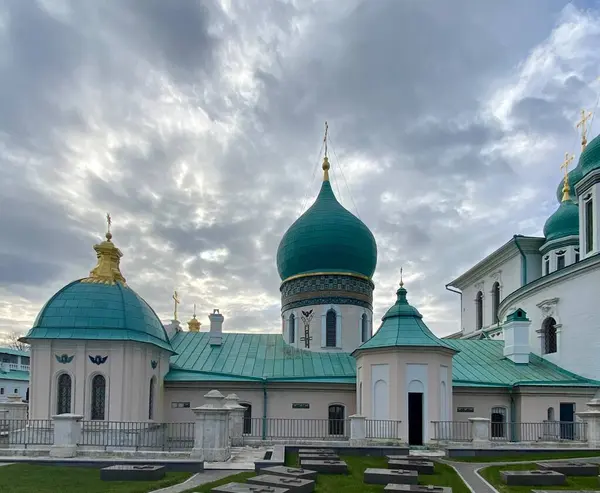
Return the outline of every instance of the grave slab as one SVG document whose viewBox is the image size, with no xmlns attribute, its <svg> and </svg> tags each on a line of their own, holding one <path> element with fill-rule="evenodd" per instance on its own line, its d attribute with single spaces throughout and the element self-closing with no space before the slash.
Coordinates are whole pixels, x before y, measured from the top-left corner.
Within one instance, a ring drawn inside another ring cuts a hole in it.
<svg viewBox="0 0 600 493">
<path fill-rule="evenodd" d="M 298 454 L 321 454 L 336 455 L 336 452 L 332 449 L 320 448 L 307 448 L 305 449 L 300 449 L 298 450 Z"/>
<path fill-rule="evenodd" d="M 100 469 L 100 479 L 103 481 L 156 481 L 164 478 L 166 470 L 164 466 L 150 465 L 115 465 Z"/>
<path fill-rule="evenodd" d="M 311 480 L 289 477 L 261 474 L 261 475 L 247 479 L 247 483 L 254 484 L 262 486 L 266 486 L 284 488 L 288 489 L 290 493 L 312 493 L 315 488 L 315 481 Z"/>
<path fill-rule="evenodd" d="M 546 486 L 563 485 L 567 479 L 564 474 L 554 471 L 549 471 L 530 470 L 526 471 L 500 471 L 501 480 L 508 485 L 535 486 Z"/>
<path fill-rule="evenodd" d="M 415 459 L 406 459 L 402 460 L 388 460 L 388 469 L 396 469 L 417 471 L 420 474 L 424 474 L 429 475 L 434 474 L 434 463 L 431 461 Z"/>
<path fill-rule="evenodd" d="M 426 460 L 421 458 L 417 459 L 409 458 L 411 457 L 407 454 L 405 455 L 386 455 L 387 460 L 408 460 L 406 459 L 415 460 Z"/>
<path fill-rule="evenodd" d="M 329 474 L 348 474 L 348 469 L 347 464 L 341 460 L 301 460 L 301 466 L 318 473 Z"/>
<path fill-rule="evenodd" d="M 302 460 L 339 460 L 339 456 L 335 454 L 299 454 L 299 459 Z"/>
<path fill-rule="evenodd" d="M 211 493 L 289 493 L 290 489 L 255 485 L 232 482 L 227 484 L 215 487 L 211 489 Z"/>
<path fill-rule="evenodd" d="M 367 468 L 364 472 L 364 483 L 369 484 L 389 484 L 418 485 L 418 472 L 414 471 L 397 469 Z"/>
<path fill-rule="evenodd" d="M 540 463 L 535 464 L 541 470 L 547 470 L 559 472 L 567 476 L 596 476 L 599 472 L 599 464 L 573 461 L 566 461 L 564 462 Z"/>
<path fill-rule="evenodd" d="M 301 479 L 316 480 L 318 472 L 301 468 L 292 468 L 284 466 L 272 466 L 261 470 L 261 473 L 278 476 L 298 478 Z"/>
<path fill-rule="evenodd" d="M 429 485 L 409 485 L 391 484 L 387 484 L 383 491 L 409 492 L 414 492 L 423 493 L 427 492 L 432 493 L 452 493 L 452 488 L 448 487 L 444 487 Z"/>
</svg>

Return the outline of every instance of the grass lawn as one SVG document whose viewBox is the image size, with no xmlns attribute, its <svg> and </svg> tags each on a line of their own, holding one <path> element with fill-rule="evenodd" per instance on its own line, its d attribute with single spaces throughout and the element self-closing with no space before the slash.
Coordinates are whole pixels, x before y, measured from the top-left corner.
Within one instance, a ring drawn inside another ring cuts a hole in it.
<svg viewBox="0 0 600 493">
<path fill-rule="evenodd" d="M 569 451 L 553 452 L 525 453 L 491 457 L 471 457 L 449 458 L 447 459 L 456 462 L 472 462 L 477 463 L 500 462 L 527 462 L 543 460 L 580 458 L 595 457 L 600 457 L 600 450 L 593 451 Z"/>
<path fill-rule="evenodd" d="M 100 480 L 100 470 L 92 468 L 68 467 L 61 467 L 45 465 L 14 464 L 0 467 L 0 493 L 7 493 L 140 493 L 144 493 L 183 482 L 193 474 L 188 473 L 176 472 L 167 473 L 163 480 L 148 482 L 105 482 Z"/>
<path fill-rule="evenodd" d="M 500 477 L 500 471 L 505 470 L 537 470 L 535 463 L 523 463 L 521 464 L 515 464 L 500 466 L 488 466 L 479 473 L 501 493 L 529 493 L 535 490 L 543 489 L 546 490 L 595 490 L 598 486 L 598 480 L 597 476 L 587 477 L 568 477 L 565 485 L 557 487 L 543 486 L 545 487 L 511 486 L 504 485 Z"/>
<path fill-rule="evenodd" d="M 379 493 L 383 491 L 385 485 L 371 485 L 363 483 L 363 473 L 366 468 L 387 468 L 387 459 L 383 457 L 368 457 L 344 456 L 340 458 L 348 464 L 349 475 L 332 475 L 318 474 L 315 493 L 361 493 Z M 452 468 L 446 464 L 435 463 L 435 475 L 419 475 L 419 484 L 428 484 L 438 486 L 451 486 L 453 493 L 470 493 L 470 491 Z M 298 459 L 297 454 L 287 454 L 286 459 L 286 465 L 293 467 L 298 467 Z"/>
</svg>

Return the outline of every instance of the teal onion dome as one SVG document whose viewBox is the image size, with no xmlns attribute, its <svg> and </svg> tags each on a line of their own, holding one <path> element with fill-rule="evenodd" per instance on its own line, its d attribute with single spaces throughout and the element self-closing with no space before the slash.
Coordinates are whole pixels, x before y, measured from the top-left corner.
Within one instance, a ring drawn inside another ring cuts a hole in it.
<svg viewBox="0 0 600 493">
<path fill-rule="evenodd" d="M 122 252 L 111 243 L 111 235 L 107 232 L 107 240 L 94 246 L 98 257 L 98 264 L 90 273 L 89 277 L 72 282 L 54 294 L 41 310 L 29 332 L 22 340 L 28 342 L 38 339 L 124 341 L 135 341 L 149 344 L 174 353 L 167 334 L 162 323 L 150 305 L 127 285 L 119 269 L 119 263 Z"/>
<path fill-rule="evenodd" d="M 549 217 L 544 226 L 543 231 L 546 241 L 550 241 L 574 235 L 579 235 L 579 209 L 577 204 L 571 200 L 564 200 L 553 214 Z"/>
<path fill-rule="evenodd" d="M 581 154 L 578 166 L 581 168 L 581 177 L 583 177 L 595 170 L 600 169 L 600 135 L 594 138 L 591 142 L 589 142 Z"/>
<path fill-rule="evenodd" d="M 397 292 L 397 299 L 395 304 L 389 308 L 383 317 L 381 326 L 371 338 L 360 346 L 358 350 L 392 347 L 432 347 L 441 348 L 456 352 L 452 347 L 434 335 L 423 321 L 421 313 L 407 301 L 407 292 L 402 283 Z"/>
<path fill-rule="evenodd" d="M 314 273 L 342 273 L 362 276 L 371 279 L 375 271 L 377 260 L 377 248 L 374 236 L 365 224 L 346 209 L 337 201 L 328 178 L 329 164 L 326 157 L 323 166 L 325 177 L 318 195 L 312 206 L 293 223 L 284 235 L 279 245 L 277 253 L 277 267 L 281 279 L 286 280 L 295 276 Z"/>
</svg>

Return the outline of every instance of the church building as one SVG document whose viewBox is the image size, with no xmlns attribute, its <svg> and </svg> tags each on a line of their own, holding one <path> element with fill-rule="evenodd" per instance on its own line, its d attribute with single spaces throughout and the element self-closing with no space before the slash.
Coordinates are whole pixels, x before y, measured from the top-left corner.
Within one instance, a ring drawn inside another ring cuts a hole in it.
<svg viewBox="0 0 600 493">
<path fill-rule="evenodd" d="M 209 315 L 210 327 L 204 332 L 194 314 L 185 331 L 177 320 L 164 325 L 150 306 L 127 283 L 120 266 L 122 253 L 113 242 L 110 226 L 105 240 L 94 246 L 98 262 L 88 276 L 66 285 L 47 301 L 23 341 L 31 344 L 29 417 L 43 420 L 60 413 L 82 414 L 85 420 L 152 422 L 191 422 L 191 408 L 204 404 L 204 394 L 217 387 L 223 394 L 236 393 L 246 409 L 245 434 L 256 435 L 267 418 L 328 419 L 330 435 L 346 435 L 345 420 L 352 414 L 399 423 L 401 437 L 416 445 L 438 438 L 442 424 L 474 417 L 491 418 L 496 435 L 509 433 L 505 423 L 556 420 L 575 421 L 575 411 L 584 407 L 598 389 L 600 374 L 596 356 L 600 345 L 597 311 L 593 305 L 600 269 L 598 233 L 600 210 L 600 139 L 592 141 L 565 183 L 566 197 L 546 226 L 544 238 L 514 237 L 511 241 L 451 284 L 462 291 L 463 331 L 455 338 L 440 339 L 431 332 L 418 309 L 410 304 L 407 290 L 401 281 L 395 304 L 387 310 L 377 331 L 373 332 L 373 277 L 377 262 L 377 244 L 369 228 L 337 201 L 329 179 L 330 161 L 324 156 L 322 185 L 313 205 L 292 224 L 280 241 L 276 262 L 281 281 L 281 334 L 260 334 L 228 331 L 224 315 L 216 309 Z"/>
</svg>

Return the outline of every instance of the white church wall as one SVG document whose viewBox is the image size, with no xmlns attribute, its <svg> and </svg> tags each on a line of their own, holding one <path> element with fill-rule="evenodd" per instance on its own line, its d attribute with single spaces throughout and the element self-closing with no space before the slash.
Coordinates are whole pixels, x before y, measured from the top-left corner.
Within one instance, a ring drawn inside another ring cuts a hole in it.
<svg viewBox="0 0 600 493">
<path fill-rule="evenodd" d="M 389 388 L 389 364 L 376 364 L 371 366 L 371 393 L 373 397 L 371 404 L 371 415 L 374 419 L 381 420 L 388 420 L 390 415 Z"/>
<path fill-rule="evenodd" d="M 600 183 L 590 184 L 598 179 L 599 171 L 595 171 L 579 184 L 578 183 L 577 192 L 579 204 L 579 224 L 581 252 L 581 258 L 585 258 L 596 254 L 600 252 Z M 588 252 L 587 239 L 587 212 L 589 203 L 591 203 L 592 215 L 592 241 L 591 248 Z"/>
<path fill-rule="evenodd" d="M 492 389 L 459 387 L 454 387 L 453 394 L 452 421 L 463 422 L 467 422 L 468 418 L 479 417 L 491 419 L 492 408 L 499 407 L 505 408 L 509 412 L 511 408 L 511 402 L 509 392 L 505 389 Z"/>
<path fill-rule="evenodd" d="M 519 392 L 519 405 L 520 421 L 524 423 L 539 423 L 548 420 L 548 409 L 553 408 L 552 414 L 557 422 L 560 418 L 560 403 L 570 404 L 571 403 L 575 404 L 575 412 L 583 410 L 587 408 L 586 404 L 592 399 L 597 389 L 595 388 L 543 388 L 531 387 L 529 388 L 521 388 Z"/>
<path fill-rule="evenodd" d="M 373 315 L 371 310 L 358 306 L 346 304 L 326 305 L 311 305 L 283 311 L 283 337 L 286 342 L 290 344 L 289 329 L 289 322 L 290 314 L 294 313 L 296 320 L 296 337 L 292 346 L 301 349 L 305 349 L 304 332 L 304 324 L 302 320 L 302 312 L 314 311 L 310 326 L 310 351 L 340 351 L 351 352 L 362 343 L 360 328 L 363 314 L 367 314 L 370 334 L 373 332 Z M 337 315 L 337 347 L 325 347 L 325 319 L 328 309 L 333 309 Z"/>
<path fill-rule="evenodd" d="M 8 396 L 17 395 L 21 397 L 21 399 L 25 400 L 27 396 L 27 390 L 29 386 L 29 382 L 20 380 L 15 380 L 10 378 L 10 371 L 7 375 L 0 379 L 0 402 L 5 402 L 8 400 Z"/>
<path fill-rule="evenodd" d="M 594 379 L 600 379 L 600 368 L 597 362 L 600 346 L 597 335 L 600 331 L 600 318 L 598 314 L 598 300 L 597 293 L 600 282 L 600 257 L 569 268 L 568 272 L 557 273 L 547 280 L 542 280 L 514 295 L 509 297 L 501 307 L 500 314 L 502 319 L 515 308 L 523 308 L 531 322 L 529 341 L 533 353 L 540 355 L 552 362 L 568 370 L 583 376 Z M 557 353 L 542 354 L 543 337 L 541 331 L 543 322 L 547 317 L 552 317 L 556 320 L 557 334 Z"/>
</svg>

